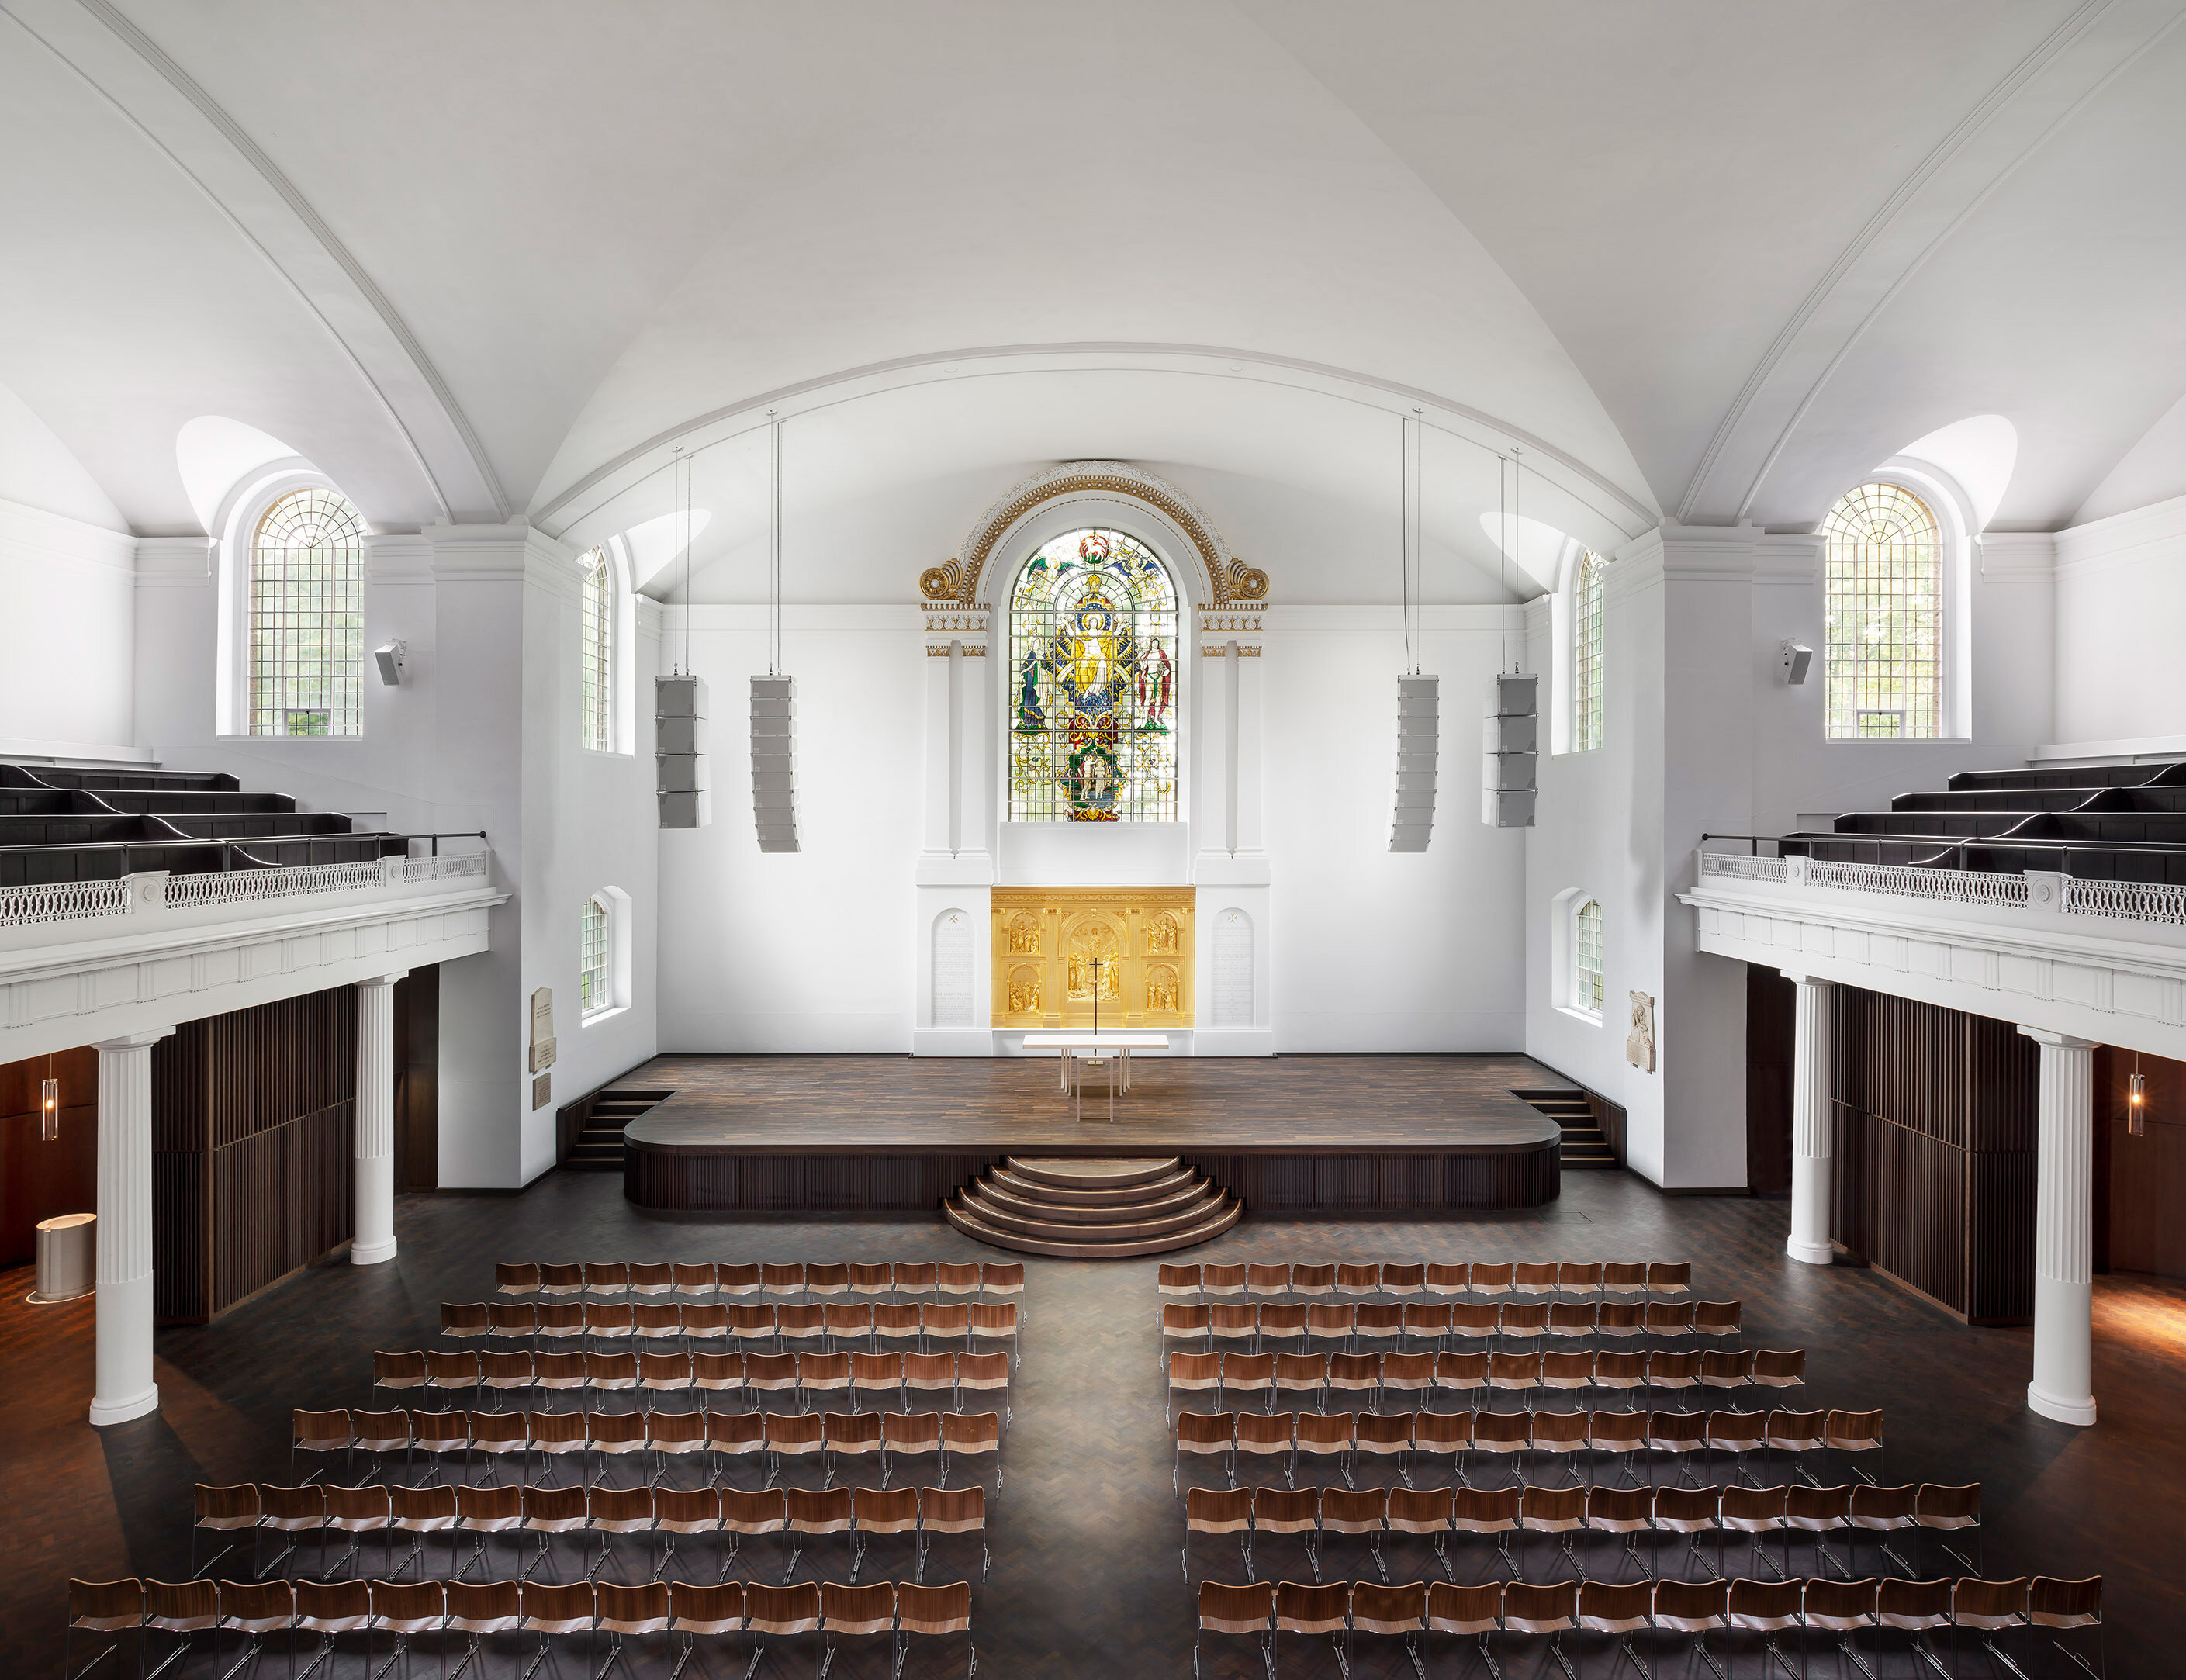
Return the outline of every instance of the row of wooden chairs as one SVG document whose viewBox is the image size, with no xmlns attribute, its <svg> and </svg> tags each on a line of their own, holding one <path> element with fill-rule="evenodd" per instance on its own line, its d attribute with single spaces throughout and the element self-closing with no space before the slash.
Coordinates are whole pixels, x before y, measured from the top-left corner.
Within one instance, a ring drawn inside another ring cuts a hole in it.
<svg viewBox="0 0 2186 1680">
<path fill-rule="evenodd" d="M 1270 1340 L 1303 1347 L 1318 1341 L 1341 1343 L 1354 1352 L 1361 1341 L 1400 1346 L 1407 1340 L 1443 1345 L 1455 1339 L 1480 1341 L 1646 1337 L 1670 1339 L 1737 1336 L 1742 1329 L 1742 1302 L 1628 1303 L 1381 1303 L 1243 1304 L 1164 1302 L 1157 1314 L 1163 1350 L 1173 1338 L 1251 1343 L 1255 1352 Z"/>
<path fill-rule="evenodd" d="M 1270 1412 L 1279 1394 L 1309 1397 L 1324 1411 L 1331 1395 L 1367 1396 L 1370 1409 L 1379 1409 L 1382 1395 L 1468 1394 L 1475 1408 L 1485 1392 L 1538 1394 L 1597 1391 L 1630 1397 L 1643 1387 L 1685 1397 L 1696 1389 L 1732 1392 L 1750 1388 L 1785 1389 L 1804 1385 L 1805 1350 L 1576 1352 L 1310 1354 L 1171 1352 L 1167 1386 L 1170 1395 L 1212 1392 L 1220 1405 L 1230 1394 L 1259 1395 Z"/>
<path fill-rule="evenodd" d="M 294 1411 L 289 1480 L 294 1482 L 298 1455 L 342 1456 L 345 1472 L 353 1469 L 357 1453 L 384 1459 L 401 1453 L 406 1469 L 422 1453 L 430 1466 L 426 1480 L 436 1480 L 444 1460 L 479 1455 L 494 1481 L 498 1464 L 509 1463 L 521 1480 L 526 1457 L 539 1458 L 550 1481 L 558 1459 L 591 1453 L 603 1476 L 608 1458 L 650 1453 L 656 1480 L 673 1458 L 710 1455 L 716 1482 L 734 1459 L 760 1460 L 771 1486 L 788 1459 L 816 1459 L 824 1465 L 824 1485 L 832 1485 L 840 1459 L 878 1463 L 886 1486 L 898 1457 L 935 1454 L 944 1487 L 957 1458 L 992 1457 L 999 1495 L 1002 1482 L 1001 1417 L 995 1412 L 896 1412 L 519 1411 Z"/>
<path fill-rule="evenodd" d="M 1430 1295 L 1617 1296 L 1633 1301 L 1648 1296 L 1683 1297 L 1690 1292 L 1691 1263 L 1458 1263 L 1162 1264 L 1156 1288 L 1162 1296 L 1198 1302 L 1241 1295 L 1267 1299 L 1382 1296 L 1394 1299 Z"/>
<path fill-rule="evenodd" d="M 976 1483 L 966 1487 L 687 1488 L 640 1487 L 311 1485 L 197 1486 L 193 1496 L 192 1574 L 207 1571 L 249 1541 L 254 1579 L 273 1574 L 311 1537 L 319 1541 L 318 1576 L 341 1574 L 373 1534 L 383 1539 L 384 1574 L 395 1580 L 414 1566 L 423 1575 L 424 1543 L 434 1534 L 472 1543 L 453 1573 L 458 1578 L 485 1565 L 490 1535 L 530 1536 L 536 1548 L 521 1577 L 549 1559 L 548 1543 L 554 1536 L 596 1535 L 601 1547 L 586 1575 L 596 1576 L 608 1563 L 618 1535 L 657 1536 L 664 1544 L 653 1578 L 665 1576 L 680 1540 L 724 1535 L 728 1543 L 717 1578 L 725 1578 L 735 1563 L 739 1539 L 776 1534 L 783 1541 L 786 1579 L 793 1577 L 805 1538 L 840 1534 L 851 1538 L 850 1577 L 854 1582 L 872 1537 L 910 1536 L 915 1546 L 916 1578 L 922 1581 L 930 1536 L 977 1533 L 981 1538 L 983 1580 L 987 1568 L 984 1490 Z M 347 1536 L 349 1545 L 330 1571 L 325 1556 L 328 1537 Z M 261 1537 L 271 1534 L 283 1548 L 270 1562 L 259 1565 Z M 201 1536 L 220 1546 L 200 1566 L 196 1555 Z M 398 1567 L 392 1548 L 405 1536 L 412 1547 Z"/>
<path fill-rule="evenodd" d="M 1360 1458 L 1390 1459 L 1408 1487 L 1412 1455 L 1451 1459 L 1462 1475 L 1473 1453 L 1502 1457 L 1512 1464 L 1527 1452 L 1564 1460 L 1567 1473 L 1579 1480 L 1578 1455 L 1584 1451 L 1619 1456 L 1663 1453 L 1686 1478 L 1697 1455 L 1710 1452 L 1733 1454 L 1737 1474 L 1746 1473 L 1748 1454 L 1783 1452 L 1796 1464 L 1807 1455 L 1828 1450 L 1846 1454 L 1862 1481 L 1875 1481 L 1857 1460 L 1873 1453 L 1879 1470 L 1883 1447 L 1883 1413 L 1838 1410 L 1715 1411 L 1339 1412 L 1180 1412 L 1176 1416 L 1173 1488 L 1180 1491 L 1185 1458 L 1223 1459 L 1228 1487 L 1237 1486 L 1241 1461 L 1248 1455 L 1280 1461 L 1293 1486 L 1301 1459 L 1333 1463 L 1349 1486 Z"/>
<path fill-rule="evenodd" d="M 1499 1672 L 1489 1643 L 1493 1635 L 1546 1644 L 1548 1657 L 1569 1677 L 1578 1673 L 1563 1642 L 1601 1635 L 1611 1670 L 1628 1659 L 1640 1673 L 1658 1672 L 1661 1635 L 1692 1638 L 1710 1670 L 1725 1672 L 1707 1641 L 1751 1634 L 1763 1644 L 1763 1668 L 1803 1673 L 1806 1645 L 1852 1657 L 1864 1674 L 1880 1672 L 1857 1655 L 1858 1635 L 1903 1635 L 1914 1662 L 1955 1675 L 1958 1636 L 1969 1632 L 1991 1654 L 2008 1658 L 2000 1642 L 2044 1640 L 2090 1674 L 2101 1674 L 2101 1579 L 2021 1578 L 2012 1581 L 1892 1579 L 1606 1582 L 1572 1579 L 1550 1585 L 1494 1582 L 1464 1587 L 1443 1582 L 1384 1586 L 1370 1582 L 1201 1584 L 1192 1672 L 1199 1674 L 1199 1638 L 1212 1633 L 1256 1638 L 1270 1680 L 1276 1674 L 1278 1636 L 1327 1637 L 1336 1644 L 1339 1666 L 1350 1672 L 1354 1639 L 1360 1634 L 1404 1639 L 1415 1670 L 1424 1674 L 1419 1642 L 1434 1632 L 1475 1640 L 1488 1672 Z M 1948 1669 L 1932 1648 L 1932 1636 L 1948 1630 L 1953 1646 Z M 1781 1647 L 1787 1635 L 1800 1639 L 1802 1660 L 1795 1671 Z M 2093 1665 L 2070 1644 L 2093 1632 L 2097 1649 Z M 1643 1660 L 1634 1641 L 1647 1636 L 1656 1661 Z"/>
<path fill-rule="evenodd" d="M 636 1393 L 650 1407 L 655 1395 L 694 1392 L 706 1408 L 714 1394 L 742 1395 L 755 1407 L 767 1393 L 794 1394 L 806 1410 L 813 1396 L 849 1394 L 855 1410 L 865 1395 L 895 1393 L 908 1409 L 912 1392 L 948 1393 L 960 1409 L 964 1392 L 1001 1394 L 1006 1415 L 1011 1363 L 1007 1353 L 883 1353 L 591 1352 L 536 1352 L 462 1349 L 374 1352 L 374 1390 L 446 1395 L 482 1392 L 496 1398 L 516 1392 Z"/>
<path fill-rule="evenodd" d="M 1827 1487 L 1796 1482 L 1771 1487 L 1547 1487 L 1532 1484 L 1495 1488 L 1190 1488 L 1180 1565 L 1188 1580 L 1191 1536 L 1235 1537 L 1248 1582 L 1255 1575 L 1255 1542 L 1263 1536 L 1301 1537 L 1316 1582 L 1320 1579 L 1320 1546 L 1331 1535 L 1364 1536 L 1382 1580 L 1389 1576 L 1381 1543 L 1386 1534 L 1428 1538 L 1446 1576 L 1457 1579 L 1446 1542 L 1461 1537 L 1493 1539 L 1505 1568 L 1520 1574 L 1509 1547 L 1513 1537 L 1551 1536 L 1574 1567 L 1585 1568 L 1571 1549 L 1574 1539 L 1589 1546 L 1595 1536 L 1611 1536 L 1651 1579 L 1660 1571 L 1637 1545 L 1641 1536 L 1673 1537 L 1711 1574 L 1721 1575 L 1722 1546 L 1732 1536 L 1751 1543 L 1754 1564 L 1788 1576 L 1792 1538 L 1810 1538 L 1824 1571 L 1855 1572 L 1858 1537 L 1869 1535 L 1897 1568 L 1913 1570 L 1891 1543 L 1893 1534 L 1925 1535 L 1966 1574 L 1978 1574 L 1979 1565 L 1955 1547 L 1972 1540 L 1978 1557 L 1981 1487 L 1922 1484 L 1881 1489 L 1858 1482 Z M 1783 1542 L 1784 1565 L 1770 1565 L 1762 1548 L 1772 1535 Z M 1718 1556 L 1712 1569 L 1699 1545 L 1710 1534 L 1717 1539 Z M 1847 1555 L 1840 1560 L 1827 1549 L 1830 1537 L 1844 1537 Z"/>
<path fill-rule="evenodd" d="M 911 1582 L 844 1584 L 654 1582 L 631 1587 L 608 1582 L 311 1581 L 166 1582 L 132 1579 L 104 1582 L 70 1581 L 64 1680 L 73 1680 L 120 1649 L 122 1635 L 133 1632 L 141 1638 L 139 1672 L 155 1634 L 177 1640 L 162 1670 L 200 1635 L 241 1634 L 244 1650 L 227 1672 L 233 1673 L 262 1655 L 267 1638 L 285 1634 L 292 1658 L 308 1634 L 315 1645 L 305 1674 L 333 1661 L 339 1639 L 356 1638 L 373 1673 L 406 1664 L 413 1640 L 462 1638 L 463 1666 L 485 1661 L 484 1640 L 496 1635 L 537 1636 L 536 1668 L 556 1641 L 586 1638 L 603 1675 L 622 1656 L 621 1641 L 661 1634 L 682 1644 L 678 1672 L 701 1641 L 741 1634 L 749 1639 L 755 1669 L 766 1638 L 815 1635 L 816 1671 L 842 1638 L 887 1637 L 897 1672 L 913 1638 L 965 1636 L 969 1673 L 977 1662 L 971 1647 L 971 1587 L 967 1582 L 930 1588 Z M 72 1643 L 76 1635 L 106 1636 L 107 1644 L 80 1669 L 73 1664 Z M 373 1637 L 384 1634 L 394 1647 L 384 1665 L 370 1661 Z"/>
<path fill-rule="evenodd" d="M 877 1350 L 882 1341 L 915 1342 L 922 1352 L 930 1339 L 1001 1340 L 1015 1347 L 1021 1313 L 1016 1302 L 752 1304 L 748 1305 L 573 1302 L 559 1303 L 442 1302 L 440 1334 L 451 1340 L 507 1340 L 542 1344 L 558 1341 L 662 1344 L 681 1341 L 694 1349 L 699 1345 L 773 1341 L 784 1352 L 793 1341 L 832 1348 L 838 1339 L 863 1340 Z"/>
<path fill-rule="evenodd" d="M 717 1296 L 978 1296 L 990 1300 L 1021 1300 L 1025 1290 L 1023 1263 L 883 1262 L 873 1263 L 586 1263 L 568 1264 L 497 1263 L 495 1293 L 505 1298 L 590 1296 L 594 1299 L 679 1296 L 698 1300 Z"/>
</svg>

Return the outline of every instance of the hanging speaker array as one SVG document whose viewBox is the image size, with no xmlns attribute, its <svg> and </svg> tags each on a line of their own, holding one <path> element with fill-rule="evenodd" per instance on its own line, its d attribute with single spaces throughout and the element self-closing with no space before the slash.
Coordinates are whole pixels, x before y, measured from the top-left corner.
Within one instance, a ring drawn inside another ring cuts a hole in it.
<svg viewBox="0 0 2186 1680">
<path fill-rule="evenodd" d="M 1483 823 L 1495 827 L 1524 827 L 1534 826 L 1539 723 L 1536 675 L 1503 672 L 1490 679 L 1483 730 Z"/>
<path fill-rule="evenodd" d="M 799 850 L 794 803 L 794 727 L 795 690 L 793 678 L 785 675 L 754 675 L 751 678 L 751 740 L 754 812 L 761 853 L 794 853 Z"/>
<path fill-rule="evenodd" d="M 1390 847 L 1392 853 L 1420 853 L 1427 849 L 1434 814 L 1438 737 L 1438 677 L 1432 675 L 1405 675 L 1398 677 L 1396 787 Z"/>
<path fill-rule="evenodd" d="M 709 825 L 711 815 L 707 767 L 707 693 L 704 680 L 692 675 L 670 675 L 655 677 L 655 740 L 659 826 L 664 829 L 698 828 Z"/>
</svg>

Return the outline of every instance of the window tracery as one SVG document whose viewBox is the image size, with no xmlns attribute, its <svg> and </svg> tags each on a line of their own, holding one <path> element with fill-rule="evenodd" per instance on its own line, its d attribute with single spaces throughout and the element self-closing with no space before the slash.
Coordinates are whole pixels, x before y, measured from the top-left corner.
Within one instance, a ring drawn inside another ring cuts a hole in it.
<svg viewBox="0 0 2186 1680">
<path fill-rule="evenodd" d="M 366 527 L 357 510 L 335 490 L 314 487 L 293 491 L 272 502 L 261 517 L 252 536 L 249 609 L 249 733 L 254 735 L 353 736 L 360 734 L 363 540 Z"/>
<path fill-rule="evenodd" d="M 1602 742 L 1604 702 L 1602 596 L 1605 562 L 1589 550 L 1582 554 L 1576 575 L 1572 607 L 1572 725 L 1570 748 L 1574 752 L 1597 749 Z"/>
<path fill-rule="evenodd" d="M 1915 495 L 1897 484 L 1875 481 L 1858 486 L 1841 498 L 1823 523 L 1825 580 L 1825 734 L 1829 739 L 1934 738 L 1942 732 L 1942 568 L 1940 529 L 1932 511 Z"/>
</svg>

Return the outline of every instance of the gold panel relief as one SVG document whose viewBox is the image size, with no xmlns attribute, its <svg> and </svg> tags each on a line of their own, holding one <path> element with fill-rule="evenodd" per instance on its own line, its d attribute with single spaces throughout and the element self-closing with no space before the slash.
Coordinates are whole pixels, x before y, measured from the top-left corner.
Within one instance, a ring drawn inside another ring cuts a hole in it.
<svg viewBox="0 0 2186 1680">
<path fill-rule="evenodd" d="M 1192 933 L 1197 892 L 1189 888 L 1073 889 L 1010 888 L 993 889 L 994 1023 L 1003 1028 L 1075 1029 L 1092 1027 L 1097 1004 L 1101 1028 L 1189 1028 L 1193 1024 Z"/>
</svg>

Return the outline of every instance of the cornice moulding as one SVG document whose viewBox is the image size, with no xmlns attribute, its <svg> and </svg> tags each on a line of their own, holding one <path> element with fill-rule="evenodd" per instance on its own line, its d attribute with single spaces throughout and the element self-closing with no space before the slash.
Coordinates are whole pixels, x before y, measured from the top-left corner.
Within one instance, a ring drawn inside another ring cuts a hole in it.
<svg viewBox="0 0 2186 1680">
<path fill-rule="evenodd" d="M 2058 565 L 2058 536 L 2051 533 L 1987 533 L 1976 538 L 1981 576 L 1984 581 L 1997 583 L 2048 583 L 2054 580 Z"/>
<path fill-rule="evenodd" d="M 1401 635 L 1404 629 L 1403 610 L 1398 603 L 1315 605 L 1288 603 L 1260 610 L 1266 630 L 1287 636 L 1319 633 Z M 1482 603 L 1425 604 L 1415 609 L 1414 623 L 1420 630 L 1448 633 L 1488 633 L 1508 629 L 1513 612 L 1511 607 Z M 1202 642 L 1219 643 L 1250 633 L 1215 631 L 1202 635 Z"/>
<path fill-rule="evenodd" d="M 134 569 L 136 548 L 142 538 L 0 498 L 0 543 L 36 549 L 47 557 L 125 572 Z"/>
<path fill-rule="evenodd" d="M 2062 577 L 2097 569 L 2110 564 L 2159 559 L 2161 556 L 2141 552 L 2160 545 L 2186 541 L 2186 496 L 2062 530 L 2054 535 L 2057 576 Z"/>
<path fill-rule="evenodd" d="M 785 630 L 895 632 L 924 639 L 927 613 L 918 606 L 885 604 L 818 604 L 783 607 L 781 619 Z M 692 630 L 763 633 L 771 628 L 771 609 L 764 605 L 703 604 L 664 608 L 664 623 L 670 631 L 680 629 L 687 619 Z"/>
<path fill-rule="evenodd" d="M 134 563 L 137 587 L 204 586 L 214 582 L 217 543 L 207 536 L 143 537 L 135 542 Z"/>
</svg>

